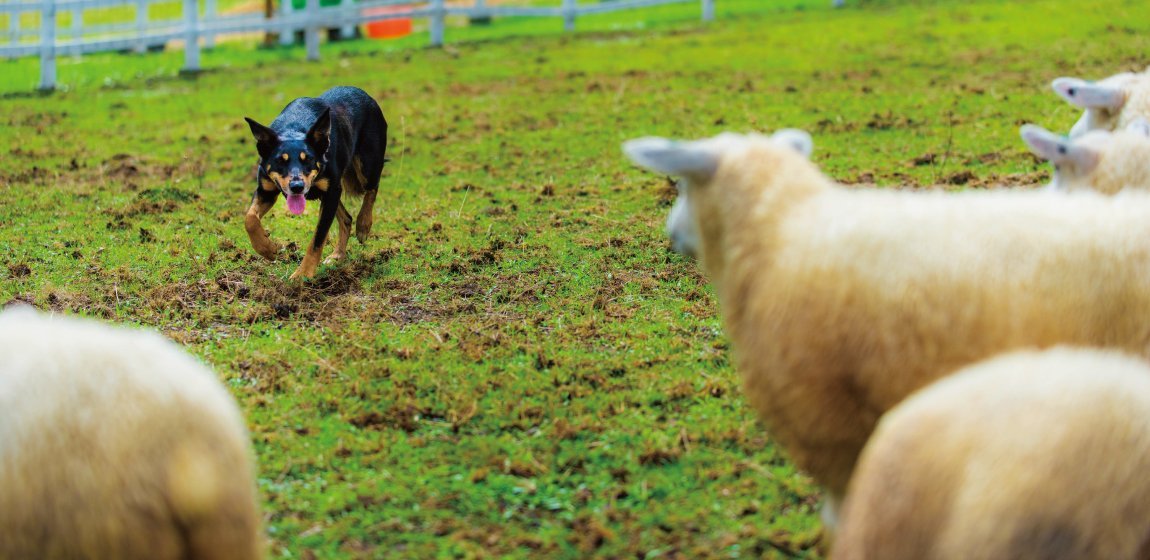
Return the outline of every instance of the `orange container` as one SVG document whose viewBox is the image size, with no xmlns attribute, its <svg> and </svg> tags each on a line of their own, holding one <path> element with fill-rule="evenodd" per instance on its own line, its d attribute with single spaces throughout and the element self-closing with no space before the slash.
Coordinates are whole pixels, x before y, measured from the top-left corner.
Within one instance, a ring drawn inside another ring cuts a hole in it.
<svg viewBox="0 0 1150 560">
<path fill-rule="evenodd" d="M 366 24 L 366 36 L 373 39 L 383 39 L 403 37 L 412 33 L 412 18 L 396 18 L 370 22 Z M 395 6 L 377 7 L 365 9 L 363 13 L 367 16 L 383 15 L 408 11 L 412 7 L 405 5 L 397 5 Z"/>
</svg>

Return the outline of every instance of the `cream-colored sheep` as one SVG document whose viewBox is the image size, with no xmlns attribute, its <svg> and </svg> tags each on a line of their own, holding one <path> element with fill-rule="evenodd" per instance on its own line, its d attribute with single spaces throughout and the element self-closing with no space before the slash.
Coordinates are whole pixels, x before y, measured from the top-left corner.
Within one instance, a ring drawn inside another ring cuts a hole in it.
<svg viewBox="0 0 1150 560">
<path fill-rule="evenodd" d="M 1054 177 L 1048 189 L 1059 191 L 1093 190 L 1107 194 L 1114 194 L 1128 188 L 1133 189 L 1150 190 L 1150 121 L 1140 118 L 1131 122 L 1126 128 L 1112 132 L 1100 130 L 1091 131 L 1075 138 L 1062 137 L 1035 125 L 1024 125 L 1020 131 L 1023 139 L 1033 153 L 1051 162 L 1055 167 Z"/>
<path fill-rule="evenodd" d="M 261 557 L 263 548 L 251 447 L 244 421 L 234 400 L 210 370 L 158 334 L 108 326 L 91 321 L 40 315 L 28 309 L 9 309 L 0 316 L 0 559 L 224 559 L 245 560 Z"/>
<path fill-rule="evenodd" d="M 1054 80 L 1051 85 L 1053 90 L 1067 102 L 1084 109 L 1084 113 L 1071 129 L 1070 136 L 1075 137 L 1092 130 L 1116 130 L 1124 128 L 1138 118 L 1150 118 L 1150 70 L 1140 73 L 1121 73 L 1096 82 L 1090 82 L 1076 78 L 1064 77 Z"/>
<path fill-rule="evenodd" d="M 776 441 L 830 493 L 830 507 L 843 495 L 856 458 L 880 416 L 916 389 L 967 364 L 1013 349 L 1068 344 L 1121 348 L 1135 353 L 1150 354 L 1150 196 L 1132 192 L 1120 198 L 1089 192 L 1056 196 L 1034 191 L 915 192 L 884 189 L 848 189 L 835 185 L 802 155 L 768 137 L 727 135 L 691 143 L 652 138 L 630 141 L 623 148 L 634 161 L 653 170 L 683 178 L 687 212 L 678 222 L 694 233 L 680 236 L 684 253 L 695 254 L 714 287 L 746 393 Z"/>
<path fill-rule="evenodd" d="M 859 459 L 841 514 L 841 523 L 831 557 L 837 560 L 957 560 L 984 559 L 1049 560 L 1070 559 L 1143 560 L 1150 557 L 1150 405 L 1150 369 L 1145 362 L 1111 351 L 1058 348 L 1042 352 L 1030 351 L 1005 355 L 968 367 L 914 394 L 883 417 Z"/>
</svg>

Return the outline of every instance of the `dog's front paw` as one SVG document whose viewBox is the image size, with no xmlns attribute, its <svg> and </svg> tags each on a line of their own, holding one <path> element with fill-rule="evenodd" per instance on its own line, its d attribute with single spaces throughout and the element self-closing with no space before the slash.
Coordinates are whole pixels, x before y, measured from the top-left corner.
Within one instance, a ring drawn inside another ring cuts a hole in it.
<svg viewBox="0 0 1150 560">
<path fill-rule="evenodd" d="M 326 258 L 322 263 L 329 265 L 334 263 L 344 258 L 346 253 L 338 252 L 334 252 Z"/>
<path fill-rule="evenodd" d="M 316 273 L 315 267 L 309 268 L 302 264 L 290 275 L 289 280 L 299 280 L 297 279 L 307 280 L 313 278 Z"/>
<path fill-rule="evenodd" d="M 278 253 L 281 248 L 278 244 L 269 241 L 268 243 L 261 246 L 256 247 L 257 252 L 264 258 L 269 261 L 275 261 Z"/>
</svg>

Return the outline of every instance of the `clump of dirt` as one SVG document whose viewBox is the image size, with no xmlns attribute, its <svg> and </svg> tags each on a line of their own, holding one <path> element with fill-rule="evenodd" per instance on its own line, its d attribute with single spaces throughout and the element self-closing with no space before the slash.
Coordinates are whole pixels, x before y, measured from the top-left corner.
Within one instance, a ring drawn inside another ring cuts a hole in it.
<svg viewBox="0 0 1150 560">
<path fill-rule="evenodd" d="M 425 415 L 425 411 L 411 402 L 391 406 L 381 413 L 373 410 L 348 418 L 347 422 L 361 429 L 373 429 L 378 430 L 388 428 L 398 428 L 408 433 L 414 433 L 419 428 L 419 419 Z"/>
<path fill-rule="evenodd" d="M 913 158 L 912 165 L 917 167 L 920 166 L 925 166 L 934 164 L 938 158 L 938 155 L 932 152 L 928 152 L 920 156 Z"/>
<path fill-rule="evenodd" d="M 974 173 L 968 170 L 962 170 L 949 174 L 942 178 L 942 183 L 950 185 L 966 185 L 977 179 Z"/>
<path fill-rule="evenodd" d="M 493 239 L 486 248 L 469 251 L 465 256 L 455 259 L 449 266 L 449 271 L 454 274 L 462 274 L 472 270 L 485 267 L 498 262 L 500 252 L 506 247 L 506 242 L 500 239 Z"/>
<path fill-rule="evenodd" d="M 133 156 L 121 153 L 113 155 L 110 159 L 104 162 L 105 168 L 104 175 L 110 179 L 121 180 L 132 179 L 141 176 L 141 170 L 138 160 Z"/>
<path fill-rule="evenodd" d="M 105 211 L 113 220 L 107 225 L 107 229 L 126 229 L 129 225 L 129 218 L 141 215 L 161 214 L 172 212 L 178 209 L 183 203 L 200 199 L 199 195 L 171 187 L 165 187 L 156 189 L 149 189 L 139 192 L 131 203 L 121 208 L 112 208 Z"/>
<path fill-rule="evenodd" d="M 873 130 L 886 130 L 896 128 L 913 128 L 917 123 L 912 119 L 900 114 L 896 114 L 889 110 L 884 114 L 874 113 L 872 117 L 866 124 L 866 128 Z"/>
<path fill-rule="evenodd" d="M 31 268 L 26 263 L 14 263 L 7 266 L 10 278 L 21 278 L 29 276 L 31 273 Z"/>
</svg>

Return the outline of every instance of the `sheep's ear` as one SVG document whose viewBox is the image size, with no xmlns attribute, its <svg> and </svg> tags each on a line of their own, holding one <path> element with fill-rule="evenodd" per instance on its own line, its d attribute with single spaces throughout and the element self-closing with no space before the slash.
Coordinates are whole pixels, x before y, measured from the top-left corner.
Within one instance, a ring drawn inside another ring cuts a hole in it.
<svg viewBox="0 0 1150 560">
<path fill-rule="evenodd" d="M 1127 125 L 1126 130 L 1139 134 L 1146 137 L 1150 137 L 1150 122 L 1144 117 L 1139 117 Z"/>
<path fill-rule="evenodd" d="M 1057 163 L 1060 159 L 1064 158 L 1069 146 L 1069 141 L 1065 138 L 1036 125 L 1026 124 L 1020 128 L 1020 136 L 1034 154 L 1046 160 Z"/>
<path fill-rule="evenodd" d="M 1099 160 L 1099 152 L 1093 148 L 1079 143 L 1072 143 L 1069 139 L 1046 130 L 1036 125 L 1026 124 L 1021 127 L 1020 133 L 1023 140 L 1034 154 L 1047 160 L 1056 165 L 1068 163 L 1081 173 L 1087 173 L 1095 167 Z"/>
<path fill-rule="evenodd" d="M 623 144 L 623 151 L 636 165 L 667 175 L 688 177 L 692 179 L 705 181 L 710 179 L 718 168 L 719 156 L 713 151 L 705 149 L 696 142 L 679 142 L 657 137 L 648 137 L 628 141 Z"/>
<path fill-rule="evenodd" d="M 813 141 L 809 133 L 799 129 L 788 129 L 779 129 L 772 135 L 772 139 L 782 142 L 793 148 L 804 156 L 809 158 L 813 151 Z"/>
<path fill-rule="evenodd" d="M 1051 85 L 1052 89 L 1067 102 L 1082 108 L 1095 108 L 1120 109 L 1125 102 L 1125 92 L 1120 88 L 1092 83 L 1080 79 L 1063 77 L 1053 81 Z"/>
</svg>

